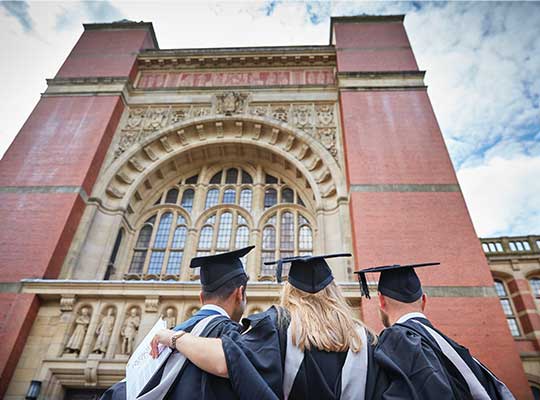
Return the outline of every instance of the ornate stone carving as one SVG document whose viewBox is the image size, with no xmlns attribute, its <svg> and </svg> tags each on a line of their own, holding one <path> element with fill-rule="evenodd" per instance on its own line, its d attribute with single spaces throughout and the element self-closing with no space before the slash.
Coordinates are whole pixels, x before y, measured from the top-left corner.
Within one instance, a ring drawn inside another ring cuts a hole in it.
<svg viewBox="0 0 540 400">
<path fill-rule="evenodd" d="M 165 312 L 162 316 L 167 325 L 167 329 L 171 329 L 175 327 L 176 325 L 176 310 L 172 307 L 168 307 Z"/>
<path fill-rule="evenodd" d="M 216 95 L 216 113 L 219 114 L 230 115 L 243 113 L 246 109 L 248 96 L 246 93 L 230 92 L 224 92 Z"/>
<path fill-rule="evenodd" d="M 63 311 L 71 311 L 73 310 L 73 306 L 75 302 L 76 296 L 74 295 L 65 295 L 61 297 L 60 302 L 60 310 Z"/>
<path fill-rule="evenodd" d="M 335 133 L 335 128 L 317 128 L 317 138 L 334 157 L 337 155 L 337 150 L 335 146 L 335 140 L 336 142 Z"/>
<path fill-rule="evenodd" d="M 157 296 L 153 297 L 147 297 L 145 300 L 145 311 L 149 313 L 154 313 L 158 311 L 159 302 L 159 298 L 160 297 Z"/>
<path fill-rule="evenodd" d="M 136 336 L 140 325 L 140 317 L 138 314 L 138 310 L 135 306 L 130 309 L 130 315 L 126 319 L 121 329 L 121 335 L 122 339 L 121 348 L 121 354 L 129 355 L 132 353 Z"/>
<path fill-rule="evenodd" d="M 286 107 L 282 106 L 278 106 L 272 109 L 272 118 L 286 123 L 288 120 L 288 110 Z"/>
<path fill-rule="evenodd" d="M 131 129 L 136 129 L 140 127 L 142 122 L 144 119 L 145 109 L 143 108 L 135 108 L 130 110 L 126 124 L 126 128 Z"/>
<path fill-rule="evenodd" d="M 157 130 L 162 128 L 166 126 L 169 112 L 169 109 L 163 108 L 150 108 L 145 120 L 144 129 L 147 130 Z"/>
<path fill-rule="evenodd" d="M 101 354 L 106 352 L 111 336 L 115 321 L 114 308 L 110 307 L 107 311 L 107 315 L 103 317 L 98 326 L 95 333 L 97 337 L 92 353 Z"/>
<path fill-rule="evenodd" d="M 317 121 L 319 126 L 329 126 L 333 124 L 334 120 L 333 106 L 331 105 L 325 104 L 327 105 L 320 105 L 316 107 Z"/>
<path fill-rule="evenodd" d="M 81 349 L 90 321 L 91 314 L 90 313 L 90 309 L 87 307 L 82 307 L 80 312 L 75 321 L 75 328 L 68 341 L 65 347 L 64 353 L 79 353 Z"/>
<path fill-rule="evenodd" d="M 337 121 L 334 111 L 335 107 L 334 103 L 291 103 L 283 104 L 261 103 L 249 104 L 249 93 L 243 93 L 230 91 L 220 93 L 215 95 L 213 108 L 208 105 L 165 107 L 150 107 L 144 108 L 138 107 L 130 111 L 127 121 L 121 132 L 115 152 L 115 158 L 119 156 L 130 147 L 141 142 L 154 132 L 176 123 L 211 115 L 213 111 L 217 115 L 226 115 L 250 114 L 260 117 L 269 118 L 281 123 L 285 123 L 319 140 L 335 159 L 339 160 L 336 141 Z M 188 144 L 189 140 L 183 129 L 177 132 L 178 142 L 182 145 Z M 172 151 L 173 142 L 169 141 L 161 142 L 165 151 Z M 207 134 L 199 128 L 197 132 L 201 140 L 205 139 Z M 215 129 L 219 136 L 224 136 L 221 125 Z M 114 197 L 120 198 L 118 193 L 110 193 Z M 259 139 L 256 133 L 253 138 Z"/>
</svg>

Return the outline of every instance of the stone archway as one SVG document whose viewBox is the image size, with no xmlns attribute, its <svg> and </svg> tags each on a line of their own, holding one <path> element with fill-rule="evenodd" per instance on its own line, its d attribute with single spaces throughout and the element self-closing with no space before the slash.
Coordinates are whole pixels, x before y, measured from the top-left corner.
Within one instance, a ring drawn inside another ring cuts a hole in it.
<svg viewBox="0 0 540 400">
<path fill-rule="evenodd" d="M 305 177 L 313 191 L 318 210 L 331 210 L 337 208 L 338 200 L 347 197 L 345 181 L 343 174 L 336 161 L 323 145 L 312 137 L 301 131 L 257 116 L 223 116 L 205 117 L 177 124 L 154 133 L 141 142 L 127 149 L 105 170 L 92 195 L 102 201 L 104 206 L 110 209 L 127 209 L 131 198 L 141 197 L 136 192 L 144 183 L 147 176 L 153 173 L 162 174 L 161 169 L 180 154 L 209 146 L 227 144 L 238 146 L 258 147 L 285 159 Z"/>
</svg>

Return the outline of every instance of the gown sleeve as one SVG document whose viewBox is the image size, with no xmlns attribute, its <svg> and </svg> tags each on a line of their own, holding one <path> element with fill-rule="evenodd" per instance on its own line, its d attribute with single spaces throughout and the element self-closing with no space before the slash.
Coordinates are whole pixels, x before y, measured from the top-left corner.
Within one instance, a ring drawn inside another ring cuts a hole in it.
<svg viewBox="0 0 540 400">
<path fill-rule="evenodd" d="M 375 361 L 388 378 L 388 385 L 382 394 L 382 399 L 426 399 L 449 400 L 455 398 L 454 391 L 443 366 L 434 350 L 417 334 L 402 327 L 394 326 L 383 331 L 374 352 Z"/>
<path fill-rule="evenodd" d="M 240 399 L 254 399 L 261 400 L 282 398 L 283 367 L 280 345 L 280 339 L 276 322 L 275 309 L 271 309 L 247 318 L 248 328 L 243 335 L 238 332 L 231 332 L 222 337 L 223 348 L 228 369 L 229 378 L 232 386 Z"/>
</svg>

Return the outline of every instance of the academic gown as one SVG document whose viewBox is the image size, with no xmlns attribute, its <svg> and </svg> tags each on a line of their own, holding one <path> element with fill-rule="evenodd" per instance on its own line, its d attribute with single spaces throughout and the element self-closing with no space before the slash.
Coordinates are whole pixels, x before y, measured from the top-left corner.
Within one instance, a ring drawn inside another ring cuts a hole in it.
<svg viewBox="0 0 540 400">
<path fill-rule="evenodd" d="M 245 376 L 260 372 L 276 397 L 280 399 L 284 398 L 283 391 L 284 367 L 287 348 L 287 330 L 290 323 L 287 312 L 273 307 L 264 312 L 253 315 L 243 320 L 246 331 L 243 335 L 233 332 L 222 337 L 224 351 L 232 387 L 234 388 L 241 399 L 261 399 L 258 393 L 254 393 Z M 316 349 L 304 350 L 304 357 L 294 381 L 288 398 L 292 400 L 297 399 L 339 399 L 341 395 L 341 372 L 348 352 L 327 352 Z M 380 379 L 377 368 L 373 359 L 373 346 L 368 345 L 368 369 L 365 399 L 372 399 L 376 387 L 387 383 L 385 379 Z M 249 347 L 245 343 L 260 342 L 260 347 L 256 354 L 251 354 Z M 248 362 L 255 359 L 259 364 L 253 372 L 253 365 Z M 372 337 L 368 335 L 368 340 L 372 341 Z"/>
<path fill-rule="evenodd" d="M 427 319 L 419 317 L 415 317 L 401 323 L 407 327 L 415 329 L 423 334 L 430 341 L 433 347 L 440 348 L 435 340 L 424 327 L 416 322 L 417 321 L 426 326 L 432 329 L 445 339 L 467 365 L 484 388 L 491 399 L 498 400 L 503 400 L 509 397 L 504 397 L 504 394 L 500 392 L 495 375 L 486 367 L 477 360 L 474 359 L 467 348 L 459 344 L 435 328 Z"/>
<path fill-rule="evenodd" d="M 201 399 L 209 400 L 222 399 L 238 399 L 232 389 L 228 379 L 221 378 L 207 373 L 203 371 L 187 360 L 164 399 L 194 399 L 192 400 Z M 211 320 L 202 332 L 201 337 L 207 337 L 214 338 L 219 337 L 230 331 L 241 331 L 241 325 L 224 316 L 219 315 Z M 102 395 L 101 400 L 126 400 L 126 383 L 123 381 L 117 383 L 110 388 Z M 141 392 L 141 395 L 147 392 L 156 386 L 160 381 L 165 366 L 165 362 Z M 190 332 L 205 314 L 200 315 L 196 314 L 184 323 L 180 325 L 181 329 Z"/>
<path fill-rule="evenodd" d="M 378 397 L 385 399 L 435 399 L 439 400 L 462 399 L 473 399 L 467 383 L 460 372 L 444 354 L 432 336 L 419 324 L 415 320 L 434 329 L 427 319 L 421 318 L 413 318 L 386 329 L 382 332 L 374 353 L 374 357 L 376 362 L 388 378 L 388 386 L 379 392 Z M 483 372 L 481 368 L 466 349 L 439 332 L 449 343 L 471 369 L 492 399 L 503 399 L 498 394 L 491 378 L 488 373 Z"/>
</svg>

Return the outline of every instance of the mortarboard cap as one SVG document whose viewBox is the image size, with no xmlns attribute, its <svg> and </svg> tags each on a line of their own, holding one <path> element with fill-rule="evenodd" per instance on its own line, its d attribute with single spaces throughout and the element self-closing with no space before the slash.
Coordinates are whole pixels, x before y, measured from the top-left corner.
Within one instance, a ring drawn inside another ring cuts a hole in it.
<svg viewBox="0 0 540 400">
<path fill-rule="evenodd" d="M 288 282 L 295 287 L 306 292 L 312 293 L 316 293 L 323 289 L 334 279 L 330 268 L 325 260 L 326 258 L 345 257 L 351 257 L 350 253 L 339 253 L 335 254 L 312 256 L 305 256 L 289 257 L 270 262 L 265 262 L 265 265 L 277 264 L 276 273 L 277 282 L 281 282 L 282 274 L 282 267 L 284 263 L 290 262 L 291 266 L 289 271 Z"/>
<path fill-rule="evenodd" d="M 411 303 L 419 299 L 423 293 L 420 281 L 414 269 L 427 266 L 440 265 L 438 262 L 427 263 L 406 265 L 388 265 L 364 269 L 354 272 L 359 275 L 361 294 L 366 296 L 369 300 L 370 296 L 365 274 L 368 273 L 381 272 L 378 285 L 378 291 L 385 296 L 406 303 Z"/>
<path fill-rule="evenodd" d="M 214 291 L 231 279 L 243 274 L 246 275 L 245 270 L 240 258 L 250 252 L 256 246 L 249 246 L 244 248 L 224 253 L 207 256 L 196 257 L 191 260 L 190 266 L 192 268 L 200 267 L 200 280 L 204 290 L 210 292 Z"/>
</svg>

